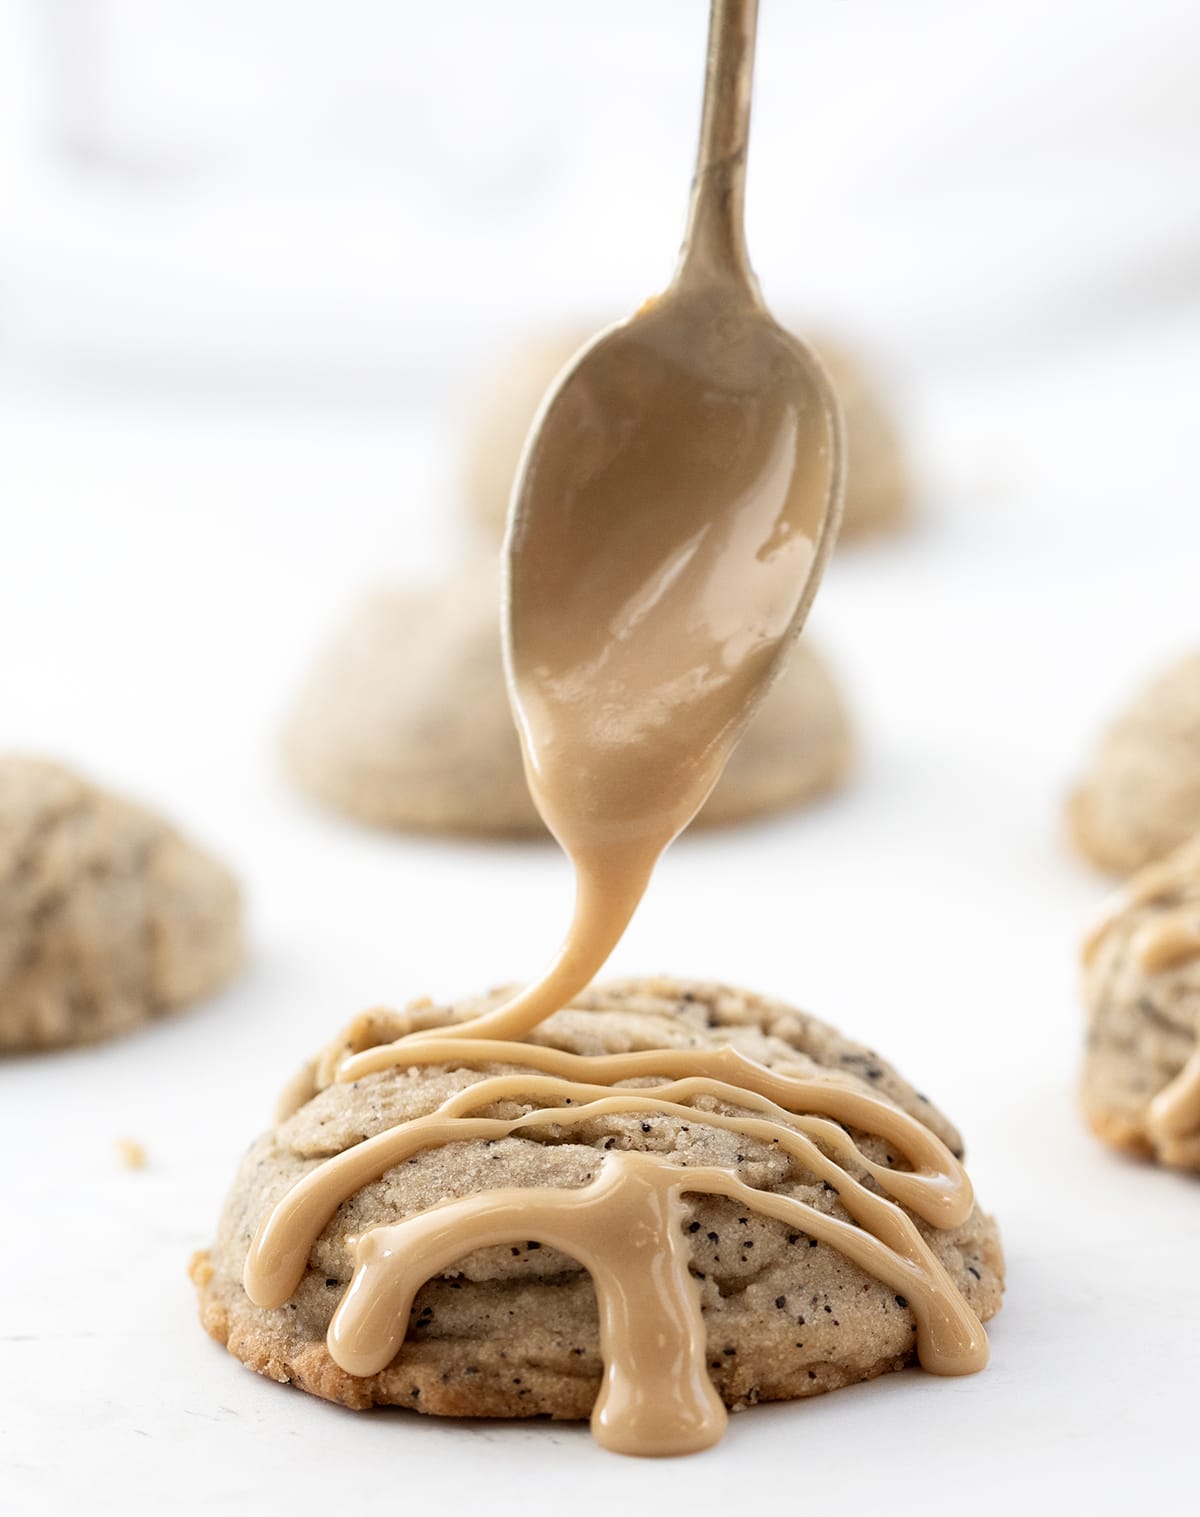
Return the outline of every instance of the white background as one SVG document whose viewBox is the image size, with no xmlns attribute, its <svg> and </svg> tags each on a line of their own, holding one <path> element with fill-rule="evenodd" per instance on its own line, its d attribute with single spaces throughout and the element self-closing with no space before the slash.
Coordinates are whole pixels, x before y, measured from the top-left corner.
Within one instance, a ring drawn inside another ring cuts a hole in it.
<svg viewBox="0 0 1200 1517">
<path fill-rule="evenodd" d="M 1106 884 L 1066 849 L 1060 803 L 1098 727 L 1141 677 L 1196 641 L 1200 359 L 1200 22 L 1189 4 L 765 0 L 749 200 L 754 258 L 776 308 L 864 345 L 880 362 L 919 472 L 921 524 L 909 537 L 839 554 L 817 604 L 813 630 L 844 678 L 862 743 L 854 784 L 826 806 L 756 827 L 683 840 L 672 852 L 612 968 L 719 977 L 795 1000 L 882 1049 L 963 1126 L 981 1199 L 1001 1218 L 1011 1277 L 987 1372 L 959 1382 L 913 1374 L 736 1419 L 719 1449 L 689 1461 L 643 1464 L 600 1453 L 580 1427 L 445 1424 L 403 1413 L 354 1416 L 252 1377 L 201 1335 L 184 1268 L 206 1242 L 240 1151 L 265 1122 L 281 1079 L 350 1015 L 373 1002 L 458 994 L 535 973 L 566 921 L 569 873 L 550 846 L 476 846 L 375 835 L 318 814 L 287 790 L 273 748 L 289 695 L 340 608 L 368 582 L 434 571 L 463 547 L 457 480 L 467 399 L 501 342 L 542 322 L 619 315 L 666 279 L 678 236 L 697 113 L 702 4 L 422 4 L 359 0 L 0 0 L 0 746 L 58 755 L 167 811 L 234 862 L 247 887 L 252 950 L 245 976 L 218 1000 L 124 1043 L 0 1066 L 0 1512 L 314 1509 L 334 1501 L 474 1512 L 544 1497 L 583 1513 L 609 1500 L 743 1513 L 770 1501 L 914 1512 L 935 1501 L 983 1513 L 1191 1501 L 1200 1317 L 1200 1219 L 1195 1182 L 1123 1163 L 1089 1138 L 1078 1115 L 1077 939 Z M 149 1168 L 122 1170 L 114 1146 L 123 1135 L 146 1143 Z"/>
</svg>

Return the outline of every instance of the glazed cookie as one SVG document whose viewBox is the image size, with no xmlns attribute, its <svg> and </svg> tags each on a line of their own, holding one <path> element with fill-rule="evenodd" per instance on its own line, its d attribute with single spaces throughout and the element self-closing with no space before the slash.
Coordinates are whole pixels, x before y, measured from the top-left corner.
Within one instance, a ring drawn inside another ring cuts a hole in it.
<svg viewBox="0 0 1200 1517">
<path fill-rule="evenodd" d="M 593 988 L 540 1026 L 523 1045 L 500 1045 L 514 1061 L 473 1059 L 470 1037 L 433 1043 L 427 1054 L 387 1047 L 391 1039 L 462 1021 L 498 1004 L 500 994 L 447 1008 L 418 1003 L 406 1013 L 369 1012 L 288 1088 L 279 1121 L 246 1154 L 225 1206 L 214 1247 L 192 1261 L 203 1326 L 257 1372 L 354 1408 L 393 1403 L 440 1415 L 588 1417 L 602 1382 L 602 1351 L 593 1278 L 571 1255 L 541 1241 L 523 1206 L 577 1204 L 633 1163 L 684 1169 L 667 1248 L 683 1252 L 684 1293 L 702 1316 L 701 1350 L 709 1381 L 727 1406 L 813 1395 L 910 1365 L 931 1322 L 960 1314 L 978 1336 L 1002 1301 L 1003 1261 L 996 1226 L 960 1189 L 957 1212 L 937 1225 L 896 1199 L 928 1185 L 943 1199 L 953 1187 L 962 1140 L 947 1119 L 876 1054 L 784 1004 L 712 984 L 649 979 Z M 416 1228 L 441 1225 L 444 1265 L 426 1273 L 411 1305 L 371 1301 L 371 1259 L 402 1257 Z M 444 1231 L 469 1198 L 515 1209 L 517 1236 L 503 1244 L 446 1253 Z M 369 1374 L 350 1373 L 342 1363 L 347 1336 L 330 1319 L 364 1307 L 375 1323 L 396 1323 L 398 1349 Z M 661 1083 L 723 1050 L 725 1083 L 717 1095 Z M 774 1099 L 787 1100 L 786 1087 L 806 1093 L 785 1110 L 749 1095 L 774 1080 Z M 857 1103 L 842 1125 L 797 1113 L 836 1110 L 838 1101 Z M 908 1265 L 874 1241 L 898 1226 Z M 928 1312 L 926 1291 L 935 1277 L 953 1310 Z M 486 1119 L 443 1132 L 449 1110 Z M 850 1257 L 872 1227 L 870 1268 Z M 523 1094 L 534 1070 L 557 1072 L 533 1095 Z M 315 1204 L 312 1187 L 332 1178 L 334 1187 Z M 280 1218 L 299 1229 L 288 1242 Z M 612 1372 L 612 1336 L 603 1355 Z"/>
<path fill-rule="evenodd" d="M 488 566 L 449 586 L 418 590 L 384 589 L 362 601 L 317 663 L 290 717 L 284 736 L 285 758 L 299 785 L 322 802 L 373 825 L 491 835 L 537 834 L 543 828 L 528 791 L 503 677 L 494 568 Z M 707 823 L 726 823 L 772 812 L 831 789 L 845 777 L 852 753 L 849 726 L 840 695 L 822 661 L 802 642 L 749 727 L 700 817 Z"/>
<path fill-rule="evenodd" d="M 1089 1018 L 1083 1097 L 1089 1123 L 1101 1138 L 1118 1147 L 1174 1167 L 1200 1171 L 1200 837 L 1196 837 L 1167 858 L 1145 868 L 1128 882 L 1084 947 L 1084 992 Z"/>
<path fill-rule="evenodd" d="M 1079 847 L 1099 866 L 1124 874 L 1166 854 L 1200 829 L 1200 655 L 1193 655 L 1169 668 L 1146 687 L 1104 734 L 1087 774 L 1072 795 L 1068 810 L 1069 827 Z"/>
<path fill-rule="evenodd" d="M 592 334 L 578 331 L 537 339 L 509 356 L 480 400 L 469 447 L 465 486 L 468 503 L 476 518 L 497 532 L 503 527 L 521 450 L 537 408 L 554 378 Z M 845 507 L 840 535 L 843 539 L 897 529 L 908 520 L 911 510 L 910 488 L 903 453 L 882 397 L 862 363 L 839 346 L 822 341 L 817 348 L 838 394 L 846 424 L 848 448 Z"/>
<path fill-rule="evenodd" d="M 0 758 L 0 1052 L 89 1042 L 122 1033 L 215 991 L 230 978 L 241 958 L 239 893 L 235 881 L 219 863 L 184 839 L 163 820 L 131 802 L 96 787 L 56 763 L 30 758 Z"/>
</svg>

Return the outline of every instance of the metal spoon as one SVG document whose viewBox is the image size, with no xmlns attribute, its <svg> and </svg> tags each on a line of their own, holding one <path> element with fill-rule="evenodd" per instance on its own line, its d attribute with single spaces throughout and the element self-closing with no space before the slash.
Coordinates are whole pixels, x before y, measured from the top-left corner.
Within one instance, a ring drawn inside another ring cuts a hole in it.
<svg viewBox="0 0 1200 1517">
<path fill-rule="evenodd" d="M 743 231 L 744 182 L 757 0 L 713 0 L 702 127 L 687 230 L 676 273 L 667 292 L 587 345 L 560 376 L 533 424 L 514 487 L 505 552 L 504 649 L 510 692 L 531 791 L 545 822 L 575 863 L 576 916 L 558 957 L 545 976 L 510 1002 L 448 1035 L 519 1037 L 590 982 L 624 932 L 663 850 L 698 810 L 804 623 L 840 518 L 844 453 L 836 401 L 816 358 L 768 314 L 748 262 Z"/>
<path fill-rule="evenodd" d="M 506 541 L 505 654 L 519 703 L 531 669 L 561 632 L 545 616 L 548 600 L 568 608 L 575 625 L 589 618 L 600 641 L 614 631 L 612 562 L 674 563 L 703 523 L 703 514 L 747 491 L 766 458 L 781 474 L 773 518 L 757 536 L 744 535 L 745 563 L 727 553 L 717 565 L 726 602 L 746 586 L 745 615 L 754 613 L 753 558 L 782 537 L 808 546 L 784 567 L 789 612 L 738 725 L 739 733 L 774 677 L 807 615 L 840 521 L 845 460 L 840 415 L 830 383 L 814 354 L 770 317 L 748 259 L 742 215 L 758 0 L 712 0 L 703 115 L 686 232 L 675 274 L 668 290 L 582 348 L 542 402 L 524 450 L 513 493 Z M 517 711 L 519 725 L 528 751 L 529 725 Z"/>
</svg>

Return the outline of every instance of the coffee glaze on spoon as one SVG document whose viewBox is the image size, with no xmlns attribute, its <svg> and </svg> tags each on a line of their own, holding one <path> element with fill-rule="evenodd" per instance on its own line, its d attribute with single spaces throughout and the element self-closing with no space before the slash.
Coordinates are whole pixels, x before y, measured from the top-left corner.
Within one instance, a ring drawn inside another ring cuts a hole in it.
<svg viewBox="0 0 1200 1517">
<path fill-rule="evenodd" d="M 676 273 L 667 291 L 587 345 L 560 376 L 535 419 L 515 485 L 505 549 L 505 662 L 529 785 L 540 813 L 576 868 L 576 908 L 568 938 L 546 976 L 472 1027 L 471 1036 L 519 1037 L 585 986 L 605 962 L 641 900 L 658 857 L 700 808 L 802 627 L 840 521 L 844 454 L 837 402 L 816 357 L 770 317 L 749 264 L 742 225 L 757 0 L 714 0 L 700 143 L 687 231 Z"/>
</svg>

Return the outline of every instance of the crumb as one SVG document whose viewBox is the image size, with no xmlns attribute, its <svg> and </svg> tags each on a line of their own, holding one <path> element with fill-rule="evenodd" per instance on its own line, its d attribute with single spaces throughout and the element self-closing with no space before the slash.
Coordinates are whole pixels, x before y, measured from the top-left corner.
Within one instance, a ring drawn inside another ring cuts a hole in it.
<svg viewBox="0 0 1200 1517">
<path fill-rule="evenodd" d="M 116 1140 L 116 1148 L 121 1164 L 126 1168 L 135 1170 L 145 1168 L 147 1164 L 147 1152 L 143 1144 L 132 1138 L 124 1137 Z"/>
<path fill-rule="evenodd" d="M 208 1285 L 214 1277 L 215 1269 L 211 1261 L 209 1250 L 198 1250 L 191 1257 L 188 1268 L 189 1277 L 197 1287 L 203 1287 Z"/>
</svg>

